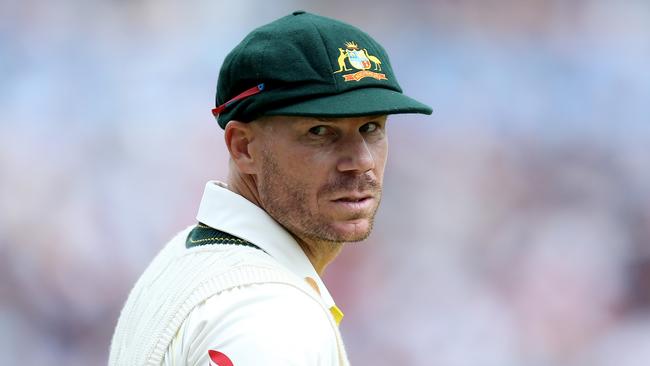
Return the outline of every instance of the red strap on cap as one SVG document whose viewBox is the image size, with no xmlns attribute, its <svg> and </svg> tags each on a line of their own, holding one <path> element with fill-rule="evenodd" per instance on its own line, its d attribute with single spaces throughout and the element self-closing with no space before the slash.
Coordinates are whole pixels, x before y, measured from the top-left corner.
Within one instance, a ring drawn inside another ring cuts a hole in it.
<svg viewBox="0 0 650 366">
<path fill-rule="evenodd" d="M 227 108 L 232 104 L 238 101 L 259 93 L 264 89 L 264 84 L 262 83 L 258 85 L 243 92 L 231 99 L 225 103 L 213 109 L 212 110 L 212 114 L 216 117 Z"/>
</svg>

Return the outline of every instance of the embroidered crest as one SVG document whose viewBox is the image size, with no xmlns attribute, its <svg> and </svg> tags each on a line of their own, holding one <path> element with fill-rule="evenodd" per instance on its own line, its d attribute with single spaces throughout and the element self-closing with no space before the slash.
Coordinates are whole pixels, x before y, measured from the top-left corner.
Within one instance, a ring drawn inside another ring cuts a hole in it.
<svg viewBox="0 0 650 366">
<path fill-rule="evenodd" d="M 355 42 L 351 41 L 345 43 L 346 49 L 340 48 L 339 49 L 338 63 L 339 69 L 333 73 L 340 73 L 346 71 L 362 70 L 355 72 L 342 75 L 345 81 L 358 81 L 366 77 L 371 77 L 380 80 L 387 80 L 386 75 L 382 73 L 374 72 L 377 71 L 381 71 L 381 61 L 375 56 L 368 53 L 367 49 L 359 49 L 359 46 Z M 353 68 L 348 68 L 348 63 Z M 369 71 L 371 67 L 374 71 Z"/>
</svg>

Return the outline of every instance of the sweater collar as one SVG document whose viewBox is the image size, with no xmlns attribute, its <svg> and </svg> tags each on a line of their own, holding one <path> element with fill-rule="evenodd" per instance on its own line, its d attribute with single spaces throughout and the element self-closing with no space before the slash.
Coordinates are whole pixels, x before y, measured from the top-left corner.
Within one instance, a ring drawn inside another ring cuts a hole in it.
<svg viewBox="0 0 650 366">
<path fill-rule="evenodd" d="M 240 195 L 229 190 L 226 184 L 218 181 L 209 181 L 206 185 L 197 216 L 197 220 L 209 226 L 248 241 L 258 246 L 291 272 L 303 279 L 310 278 L 314 280 L 321 297 L 328 308 L 337 308 L 332 297 L 301 247 L 291 235 L 264 210 Z"/>
</svg>

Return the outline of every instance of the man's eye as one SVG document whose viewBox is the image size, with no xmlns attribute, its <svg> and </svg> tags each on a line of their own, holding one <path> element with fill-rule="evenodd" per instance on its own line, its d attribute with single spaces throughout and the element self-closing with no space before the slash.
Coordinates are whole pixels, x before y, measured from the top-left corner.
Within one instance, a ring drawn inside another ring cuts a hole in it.
<svg viewBox="0 0 650 366">
<path fill-rule="evenodd" d="M 328 132 L 328 130 L 326 126 L 316 126 L 309 129 L 309 133 L 318 136 L 323 136 L 327 134 Z"/>
<path fill-rule="evenodd" d="M 377 131 L 380 127 L 377 123 L 373 122 L 369 122 L 360 127 L 360 132 L 365 133 L 371 133 Z"/>
</svg>

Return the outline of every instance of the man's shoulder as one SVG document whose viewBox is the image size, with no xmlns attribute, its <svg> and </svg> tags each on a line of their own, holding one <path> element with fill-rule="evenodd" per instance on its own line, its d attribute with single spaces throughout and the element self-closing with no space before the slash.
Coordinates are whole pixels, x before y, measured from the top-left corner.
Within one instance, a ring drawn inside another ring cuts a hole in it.
<svg viewBox="0 0 650 366">
<path fill-rule="evenodd" d="M 186 243 L 193 227 L 189 227 L 178 234 L 160 251 L 136 283 L 129 296 L 120 316 L 113 341 L 113 353 L 118 355 L 123 351 L 137 349 L 153 351 L 167 346 L 184 320 L 197 306 L 213 296 L 226 293 L 230 290 L 255 284 L 282 283 L 293 286 L 297 289 L 304 286 L 303 281 L 281 265 L 265 252 L 247 245 L 223 245 L 217 243 L 187 247 Z M 120 358 L 112 355 L 114 362 L 121 362 Z M 154 352 L 157 357 L 163 357 Z M 306 291 L 303 296 L 309 295 Z"/>
</svg>

